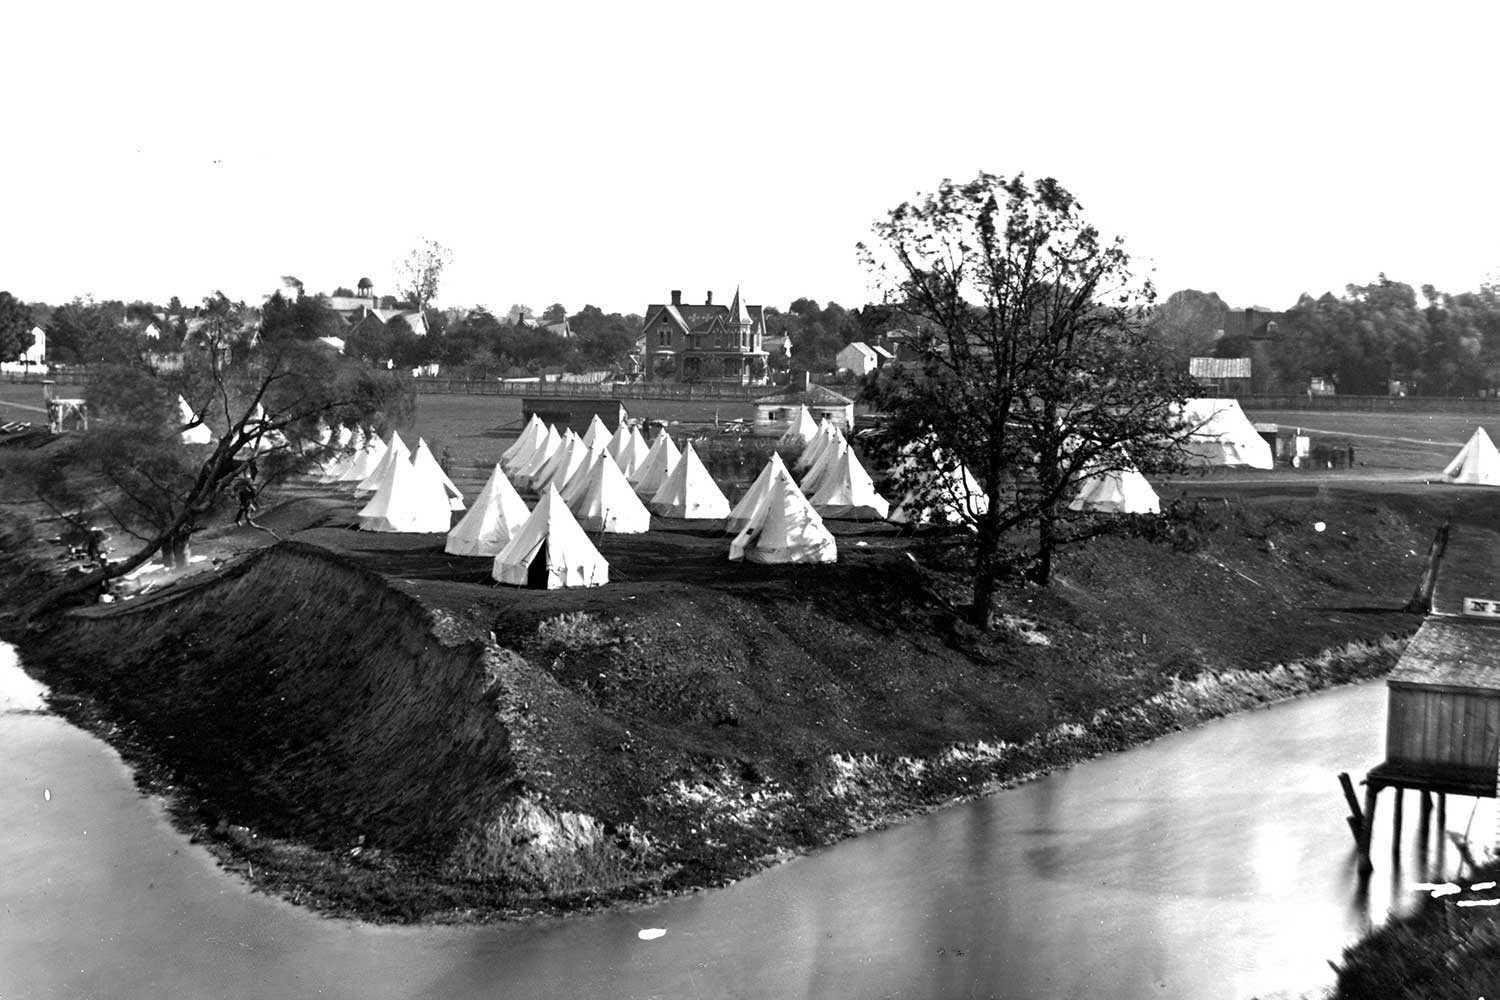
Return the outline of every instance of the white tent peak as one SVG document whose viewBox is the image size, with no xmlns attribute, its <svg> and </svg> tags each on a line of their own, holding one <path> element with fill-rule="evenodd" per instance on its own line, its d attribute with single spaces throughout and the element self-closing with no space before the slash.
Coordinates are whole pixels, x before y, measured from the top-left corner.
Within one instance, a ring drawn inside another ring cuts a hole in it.
<svg viewBox="0 0 1500 1000">
<path fill-rule="evenodd" d="M 670 474 L 652 498 L 650 505 L 652 511 L 663 516 L 687 519 L 714 519 L 727 518 L 731 512 L 729 502 L 703 465 L 690 441 L 684 447 L 679 460 Z"/>
<path fill-rule="evenodd" d="M 585 474 L 580 472 L 584 487 L 570 505 L 583 529 L 608 533 L 643 533 L 650 529 L 650 513 L 633 490 L 613 458 L 601 451 Z"/>
<path fill-rule="evenodd" d="M 1471 436 L 1460 451 L 1443 471 L 1442 476 L 1451 482 L 1459 484 L 1500 486 L 1500 453 L 1482 425 Z"/>
<path fill-rule="evenodd" d="M 789 475 L 777 474 L 771 477 L 764 499 L 748 522 L 731 542 L 728 559 L 773 564 L 834 562 L 837 557 L 837 544 L 821 519 Z"/>
<path fill-rule="evenodd" d="M 530 513 L 522 499 L 506 477 L 503 468 L 497 463 L 468 513 L 449 532 L 445 545 L 445 552 L 458 555 L 496 556 L 525 521 Z"/>
<path fill-rule="evenodd" d="M 544 489 L 534 510 L 494 560 L 491 576 L 500 583 L 548 589 L 600 586 L 608 582 L 609 564 L 590 541 L 554 488 L 549 486 Z"/>
</svg>

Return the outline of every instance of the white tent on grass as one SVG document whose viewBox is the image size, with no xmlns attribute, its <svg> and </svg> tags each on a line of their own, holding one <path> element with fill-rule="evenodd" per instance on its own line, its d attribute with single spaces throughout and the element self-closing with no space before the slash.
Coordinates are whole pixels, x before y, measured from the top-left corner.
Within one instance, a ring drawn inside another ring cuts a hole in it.
<svg viewBox="0 0 1500 1000">
<path fill-rule="evenodd" d="M 627 476 L 636 492 L 644 496 L 653 497 L 674 470 L 681 457 L 676 445 L 668 433 L 663 429 L 652 444 L 646 456 L 633 476 Z"/>
<path fill-rule="evenodd" d="M 610 456 L 618 462 L 620 453 L 630 442 L 631 425 L 626 421 L 622 419 L 617 426 L 616 430 L 607 445 L 607 450 Z"/>
<path fill-rule="evenodd" d="M 355 494 L 370 492 L 376 490 L 389 475 L 390 467 L 399 462 L 409 462 L 411 456 L 408 448 L 397 432 L 393 430 L 385 453 L 372 471 L 355 486 Z"/>
<path fill-rule="evenodd" d="M 326 485 L 340 482 L 342 477 L 358 458 L 359 451 L 355 446 L 355 434 L 348 426 L 340 424 L 337 432 L 326 445 L 332 452 L 320 461 L 312 475 L 317 483 Z"/>
<path fill-rule="evenodd" d="M 811 468 L 818 460 L 832 439 L 842 437 L 841 433 L 833 423 L 825 417 L 819 425 L 816 433 L 810 438 L 793 466 L 794 470 L 801 471 Z"/>
<path fill-rule="evenodd" d="M 352 452 L 352 459 L 338 477 L 338 481 L 356 483 L 361 481 L 376 468 L 387 450 L 386 444 L 376 435 L 371 434 L 356 451 Z"/>
<path fill-rule="evenodd" d="M 694 520 L 707 520 L 727 518 L 731 512 L 728 501 L 698 457 L 692 443 L 688 441 L 671 474 L 651 498 L 650 510 L 662 516 Z"/>
<path fill-rule="evenodd" d="M 519 487 L 530 487 L 534 477 L 540 470 L 560 449 L 567 438 L 559 434 L 555 427 L 549 425 L 544 436 L 534 451 L 515 462 L 509 470 L 513 483 Z M 567 434 L 572 435 L 570 429 Z"/>
<path fill-rule="evenodd" d="M 529 510 L 507 478 L 501 465 L 497 464 L 470 509 L 448 534 L 444 551 L 456 555 L 495 556 L 500 552 L 529 516 Z"/>
<path fill-rule="evenodd" d="M 750 520 L 732 540 L 729 551 L 729 560 L 774 564 L 835 562 L 837 557 L 836 541 L 819 516 L 784 469 L 771 477 L 764 499 Z"/>
<path fill-rule="evenodd" d="M 591 446 L 583 445 L 583 453 L 580 462 L 567 478 L 566 482 L 555 483 L 564 502 L 576 513 L 577 503 L 588 490 L 591 472 L 598 458 L 605 457 L 613 464 L 613 459 L 608 456 L 608 439 Z"/>
<path fill-rule="evenodd" d="M 1200 463 L 1212 466 L 1240 466 L 1268 470 L 1274 466 L 1270 445 L 1257 432 L 1235 399 L 1201 398 L 1186 400 L 1181 417 L 1192 431 L 1184 443 L 1185 452 Z"/>
<path fill-rule="evenodd" d="M 611 434 L 606 425 L 596 412 L 592 417 L 583 437 L 584 442 L 591 448 L 597 445 L 607 445 L 611 438 Z"/>
<path fill-rule="evenodd" d="M 779 445 L 786 447 L 805 447 L 818 432 L 818 426 L 804 403 L 798 407 L 798 415 L 790 421 L 788 428 L 778 441 Z"/>
<path fill-rule="evenodd" d="M 543 589 L 599 586 L 608 583 L 609 564 L 591 542 L 554 489 L 548 487 L 543 491 L 535 509 L 494 560 L 491 576 L 500 583 Z"/>
<path fill-rule="evenodd" d="M 965 465 L 959 464 L 949 469 L 930 467 L 923 471 L 917 468 L 918 458 L 907 458 L 897 476 L 912 485 L 901 500 L 891 509 L 888 520 L 900 524 L 962 523 L 973 524 L 988 508 L 989 499 L 982 487 Z M 935 456 L 939 462 L 942 456 Z"/>
<path fill-rule="evenodd" d="M 804 494 L 810 497 L 820 490 L 829 473 L 837 464 L 843 455 L 850 450 L 846 439 L 841 434 L 828 440 L 815 463 L 804 474 L 799 484 Z"/>
<path fill-rule="evenodd" d="M 586 489 L 569 505 L 584 530 L 610 533 L 643 533 L 650 529 L 650 513 L 633 490 L 615 462 L 607 453 L 602 453 L 594 459 L 592 466 L 583 477 Z"/>
<path fill-rule="evenodd" d="M 875 491 L 871 478 L 860 462 L 852 449 L 846 446 L 841 454 L 829 467 L 816 494 L 810 497 L 813 508 L 823 517 L 873 520 L 886 518 L 889 512 L 889 502 Z"/>
<path fill-rule="evenodd" d="M 1104 513 L 1137 514 L 1152 514 L 1160 512 L 1159 497 L 1149 483 L 1137 469 L 1132 466 L 1127 468 L 1096 473 L 1084 479 L 1078 493 L 1068 506 L 1071 510 Z"/>
<path fill-rule="evenodd" d="M 770 458 L 748 490 L 732 508 L 725 526 L 726 533 L 736 534 L 754 519 L 756 513 L 769 495 L 769 488 L 774 477 L 778 475 L 790 475 L 779 453 L 773 451 Z"/>
<path fill-rule="evenodd" d="M 1442 473 L 1444 479 L 1457 484 L 1500 486 L 1500 453 L 1482 425 L 1474 433 Z"/>
<path fill-rule="evenodd" d="M 466 509 L 462 493 L 445 473 L 431 452 L 424 439 L 419 437 L 418 446 L 411 460 L 414 467 L 426 477 L 434 478 L 441 483 L 449 499 L 448 502 L 451 510 L 458 511 Z"/>
<path fill-rule="evenodd" d="M 390 464 L 371 501 L 358 513 L 359 530 L 382 532 L 414 533 L 447 532 L 451 524 L 451 514 L 446 493 L 439 479 L 425 474 L 409 461 L 400 460 Z"/>
<path fill-rule="evenodd" d="M 212 443 L 214 439 L 211 429 L 206 423 L 199 422 L 195 425 L 181 431 L 179 435 L 182 443 L 189 445 L 207 445 Z M 179 395 L 178 405 L 180 420 L 185 427 L 199 419 L 183 396 Z"/>
<path fill-rule="evenodd" d="M 501 454 L 500 463 L 506 472 L 514 472 L 518 466 L 523 464 L 532 456 L 547 434 L 547 427 L 537 414 L 533 414 L 515 441 Z"/>
<path fill-rule="evenodd" d="M 618 465 L 628 480 L 640 469 L 647 457 L 650 450 L 638 427 L 631 426 L 628 441 L 615 456 Z"/>
<path fill-rule="evenodd" d="M 549 485 L 561 492 L 568 481 L 588 457 L 590 450 L 581 437 L 575 434 L 565 440 L 555 455 L 542 468 L 533 479 L 533 489 L 540 495 Z"/>
</svg>

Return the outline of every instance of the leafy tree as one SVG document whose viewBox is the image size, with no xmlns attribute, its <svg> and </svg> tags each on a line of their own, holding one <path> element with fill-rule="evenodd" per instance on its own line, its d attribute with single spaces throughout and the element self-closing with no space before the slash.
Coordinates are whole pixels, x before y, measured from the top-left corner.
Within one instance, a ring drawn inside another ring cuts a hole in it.
<svg viewBox="0 0 1500 1000">
<path fill-rule="evenodd" d="M 866 389 L 867 398 L 892 417 L 888 449 L 934 453 L 968 468 L 989 499 L 982 509 L 961 512 L 975 530 L 972 613 L 978 626 L 990 627 L 996 584 L 1014 562 L 1002 554 L 1009 539 L 1021 539 L 1024 549 L 1019 561 L 1037 583 L 1047 583 L 1056 547 L 1083 535 L 1071 532 L 1066 504 L 1084 476 L 1133 462 L 1147 470 L 1174 467 L 1181 430 L 1177 409 L 1190 391 L 1187 375 L 1168 363 L 1141 321 L 1153 295 L 1149 281 L 1137 284 L 1122 240 L 1105 240 L 1085 219 L 1076 198 L 1051 177 L 1035 182 L 983 173 L 968 183 L 943 182 L 936 192 L 897 207 L 875 225 L 876 247 L 861 246 L 861 254 L 896 306 L 922 322 L 915 363 L 887 365 Z M 926 482 L 915 476 L 902 485 Z"/>
<path fill-rule="evenodd" d="M 425 239 L 408 254 L 407 258 L 397 264 L 398 290 L 419 310 L 425 310 L 430 302 L 436 298 L 442 273 L 453 257 L 451 251 L 435 240 Z"/>
<path fill-rule="evenodd" d="M 563 321 L 567 316 L 566 308 L 560 303 L 553 303 L 544 310 L 541 318 L 543 322 L 551 324 Z"/>
<path fill-rule="evenodd" d="M 32 310 L 7 291 L 0 291 L 0 362 L 15 360 L 31 347 L 33 339 L 32 328 L 34 321 Z"/>
<path fill-rule="evenodd" d="M 1208 356 L 1213 352 L 1215 342 L 1223 331 L 1228 306 L 1217 293 L 1188 289 L 1174 292 L 1163 301 L 1157 304 L 1149 325 L 1153 333 L 1180 363 L 1185 365 L 1188 359 L 1195 356 Z"/>
<path fill-rule="evenodd" d="M 278 290 L 267 301 L 262 311 L 260 331 L 261 340 L 316 340 L 321 337 L 339 337 L 344 331 L 342 321 L 321 296 L 303 296 L 288 301 Z"/>
<path fill-rule="evenodd" d="M 351 298 L 355 297 L 355 291 L 344 286 L 338 286 L 332 293 L 333 297 L 340 298 Z"/>
</svg>

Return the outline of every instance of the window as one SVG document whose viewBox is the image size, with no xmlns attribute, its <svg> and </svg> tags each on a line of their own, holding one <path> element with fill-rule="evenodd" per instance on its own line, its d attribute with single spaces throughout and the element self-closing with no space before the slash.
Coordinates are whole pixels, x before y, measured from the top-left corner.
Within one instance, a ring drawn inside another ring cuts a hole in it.
<svg viewBox="0 0 1500 1000">
<path fill-rule="evenodd" d="M 663 327 L 658 329 L 658 342 L 659 346 L 669 346 L 671 341 L 671 331 L 669 327 Z"/>
</svg>

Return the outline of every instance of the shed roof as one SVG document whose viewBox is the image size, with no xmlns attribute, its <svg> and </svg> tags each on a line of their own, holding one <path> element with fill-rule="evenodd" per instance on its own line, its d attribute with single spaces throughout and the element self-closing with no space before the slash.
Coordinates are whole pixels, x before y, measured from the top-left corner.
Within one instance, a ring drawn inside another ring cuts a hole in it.
<svg viewBox="0 0 1500 1000">
<path fill-rule="evenodd" d="M 1388 677 L 1388 683 L 1500 693 L 1500 622 L 1429 617 L 1409 642 L 1397 665 Z"/>
<path fill-rule="evenodd" d="M 755 400 L 757 405 L 783 405 L 833 406 L 844 407 L 852 404 L 852 400 L 822 385 L 813 384 L 806 390 L 791 390 L 760 397 Z"/>
<path fill-rule="evenodd" d="M 1189 375 L 1195 378 L 1251 378 L 1251 357 L 1237 358 L 1192 357 L 1189 362 Z"/>
</svg>

